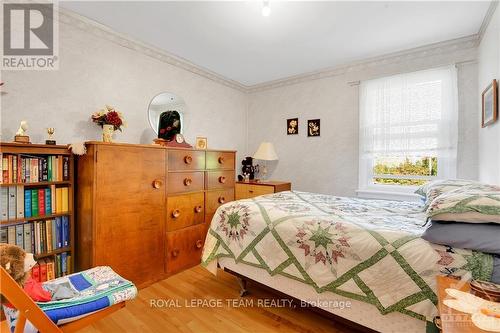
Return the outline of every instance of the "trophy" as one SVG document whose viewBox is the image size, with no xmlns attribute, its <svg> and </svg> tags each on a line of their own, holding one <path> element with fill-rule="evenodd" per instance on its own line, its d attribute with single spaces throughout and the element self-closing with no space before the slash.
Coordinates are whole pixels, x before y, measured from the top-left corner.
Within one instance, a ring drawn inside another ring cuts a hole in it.
<svg viewBox="0 0 500 333">
<path fill-rule="evenodd" d="M 56 141 L 52 137 L 55 131 L 55 128 L 47 128 L 48 138 L 45 142 L 48 145 L 56 145 Z"/>
</svg>

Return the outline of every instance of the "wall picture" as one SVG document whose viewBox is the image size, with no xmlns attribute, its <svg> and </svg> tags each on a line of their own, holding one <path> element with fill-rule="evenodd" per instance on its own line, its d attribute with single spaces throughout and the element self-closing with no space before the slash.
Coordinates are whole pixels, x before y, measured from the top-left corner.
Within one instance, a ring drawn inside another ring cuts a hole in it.
<svg viewBox="0 0 500 333">
<path fill-rule="evenodd" d="M 316 119 L 312 120 L 308 120 L 308 124 L 307 128 L 308 132 L 308 137 L 320 136 L 320 119 Z"/>
<path fill-rule="evenodd" d="M 292 119 L 287 119 L 287 135 L 293 135 L 298 134 L 298 118 L 290 118 Z"/>
<path fill-rule="evenodd" d="M 498 115 L 498 94 L 497 81 L 493 79 L 493 82 L 483 91 L 482 96 L 482 126 L 483 128 L 496 122 Z"/>
<path fill-rule="evenodd" d="M 196 149 L 207 149 L 207 138 L 205 137 L 196 137 L 196 141 L 195 146 Z"/>
</svg>

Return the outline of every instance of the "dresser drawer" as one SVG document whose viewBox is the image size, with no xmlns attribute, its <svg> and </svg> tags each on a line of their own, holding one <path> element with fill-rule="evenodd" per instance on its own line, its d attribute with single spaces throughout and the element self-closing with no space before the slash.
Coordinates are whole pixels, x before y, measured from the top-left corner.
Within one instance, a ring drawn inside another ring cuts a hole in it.
<svg viewBox="0 0 500 333">
<path fill-rule="evenodd" d="M 204 206 L 204 193 L 193 193 L 191 194 L 187 194 L 169 197 L 167 199 L 167 231 L 172 231 L 184 228 L 192 225 L 199 224 L 204 222 L 205 207 Z"/>
<path fill-rule="evenodd" d="M 207 174 L 207 189 L 214 189 L 233 188 L 235 183 L 234 176 L 234 171 L 208 171 Z"/>
<path fill-rule="evenodd" d="M 207 224 L 209 224 L 218 207 L 225 203 L 229 202 L 234 200 L 234 189 L 228 189 L 226 190 L 207 191 L 206 196 L 206 206 L 205 210 L 206 212 L 206 216 L 205 220 Z"/>
<path fill-rule="evenodd" d="M 201 261 L 202 251 L 205 239 L 205 225 L 202 224 L 180 230 L 167 233 L 167 239 L 166 268 L 166 272 L 170 274 L 198 265 Z"/>
<path fill-rule="evenodd" d="M 252 198 L 258 196 L 267 194 L 271 194 L 275 192 L 274 186 L 262 185 L 247 184 L 243 184 L 237 183 L 235 186 L 235 194 L 236 200 Z"/>
<path fill-rule="evenodd" d="M 177 170 L 181 171 L 186 170 L 205 170 L 205 151 L 197 151 L 187 150 L 185 151 L 181 150 L 168 150 L 168 171 Z"/>
<path fill-rule="evenodd" d="M 168 175 L 168 194 L 201 191 L 204 189 L 204 172 L 169 172 Z"/>
<path fill-rule="evenodd" d="M 212 170 L 216 169 L 235 170 L 235 154 L 231 152 L 225 152 L 207 151 L 206 154 L 206 168 Z"/>
</svg>

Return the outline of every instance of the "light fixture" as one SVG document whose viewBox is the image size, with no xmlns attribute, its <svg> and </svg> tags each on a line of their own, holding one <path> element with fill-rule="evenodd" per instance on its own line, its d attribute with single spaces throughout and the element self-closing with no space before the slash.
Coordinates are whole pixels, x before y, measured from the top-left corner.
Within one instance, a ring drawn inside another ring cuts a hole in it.
<svg viewBox="0 0 500 333">
<path fill-rule="evenodd" d="M 268 142 L 262 142 L 253 157 L 253 159 L 257 160 L 266 161 L 274 161 L 279 159 L 277 154 L 272 143 Z M 258 165 L 257 166 L 259 171 L 262 175 L 262 179 L 266 179 L 267 173 L 267 166 L 265 161 L 262 166 Z"/>
<path fill-rule="evenodd" d="M 265 0 L 267 1 L 263 1 L 262 14 L 262 16 L 266 17 L 270 15 L 271 11 L 270 5 L 269 4 L 269 0 Z"/>
</svg>

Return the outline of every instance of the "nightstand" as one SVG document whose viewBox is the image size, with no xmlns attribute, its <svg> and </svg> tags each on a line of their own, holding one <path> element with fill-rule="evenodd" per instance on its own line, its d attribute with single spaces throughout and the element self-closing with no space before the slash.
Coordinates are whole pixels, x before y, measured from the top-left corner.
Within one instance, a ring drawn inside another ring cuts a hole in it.
<svg viewBox="0 0 500 333">
<path fill-rule="evenodd" d="M 437 276 L 437 288 L 439 319 L 437 320 L 440 324 L 442 333 L 487 333 L 487 332 L 476 327 L 471 320 L 471 315 L 447 307 L 443 302 L 443 300 L 450 298 L 445 291 L 448 288 L 454 288 L 466 292 L 470 292 L 470 284 L 466 282 L 443 276 Z"/>
<path fill-rule="evenodd" d="M 251 181 L 247 182 L 241 181 L 235 182 L 235 198 L 236 200 L 252 198 L 257 196 L 291 190 L 291 182 L 273 181 Z"/>
</svg>

